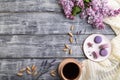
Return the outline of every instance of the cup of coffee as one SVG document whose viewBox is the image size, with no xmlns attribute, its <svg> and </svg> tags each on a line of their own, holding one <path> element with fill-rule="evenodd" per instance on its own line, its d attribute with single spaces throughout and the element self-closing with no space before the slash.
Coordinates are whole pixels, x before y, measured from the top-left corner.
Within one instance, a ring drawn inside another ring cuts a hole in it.
<svg viewBox="0 0 120 80">
<path fill-rule="evenodd" d="M 63 80 L 78 80 L 80 78 L 82 70 L 82 66 L 77 60 L 70 58 L 66 59 L 64 59 L 59 65 L 58 69 L 58 73 Z"/>
</svg>

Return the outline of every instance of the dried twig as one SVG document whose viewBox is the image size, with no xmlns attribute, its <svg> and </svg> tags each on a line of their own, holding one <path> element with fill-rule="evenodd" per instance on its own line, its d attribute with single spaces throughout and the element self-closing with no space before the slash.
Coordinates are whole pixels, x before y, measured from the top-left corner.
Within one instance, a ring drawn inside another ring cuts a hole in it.
<svg viewBox="0 0 120 80">
<path fill-rule="evenodd" d="M 46 60 L 42 62 L 39 70 L 37 75 L 39 75 L 34 79 L 37 80 L 38 80 L 40 76 L 48 72 L 49 71 L 49 67 L 50 68 L 55 64 L 53 63 L 57 60 L 55 59 L 50 62 L 47 61 L 49 60 Z"/>
</svg>

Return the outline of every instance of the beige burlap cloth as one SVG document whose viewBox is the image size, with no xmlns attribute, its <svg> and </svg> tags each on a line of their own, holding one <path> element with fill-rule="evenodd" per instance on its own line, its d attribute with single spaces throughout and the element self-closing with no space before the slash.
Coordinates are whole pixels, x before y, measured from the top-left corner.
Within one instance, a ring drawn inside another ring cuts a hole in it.
<svg viewBox="0 0 120 80">
<path fill-rule="evenodd" d="M 90 60 L 84 60 L 83 63 L 84 67 L 83 68 L 82 74 L 79 80 L 120 80 L 120 15 L 119 15 L 115 17 L 112 17 L 104 19 L 104 22 L 110 25 L 114 32 L 116 33 L 116 37 L 111 40 L 112 47 L 112 51 L 110 56 L 109 57 L 109 58 L 104 61 L 100 62 L 94 62 Z M 112 8 L 116 9 L 120 8 L 120 0 L 107 0 L 109 1 L 109 5 L 113 7 Z"/>
</svg>

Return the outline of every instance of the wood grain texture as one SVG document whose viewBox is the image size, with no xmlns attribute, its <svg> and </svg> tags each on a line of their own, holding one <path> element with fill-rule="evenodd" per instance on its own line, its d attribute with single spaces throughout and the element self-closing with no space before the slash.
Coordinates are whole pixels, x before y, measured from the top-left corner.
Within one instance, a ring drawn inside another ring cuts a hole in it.
<svg viewBox="0 0 120 80">
<path fill-rule="evenodd" d="M 51 13 L 46 12 L 42 13 L 13 13 L 15 14 L 9 13 L 1 13 L 0 16 L 0 34 L 65 34 L 69 32 L 70 30 L 71 25 L 74 25 L 75 27 L 73 31 L 74 34 L 76 34 L 76 32 L 81 31 L 81 34 L 89 34 L 93 33 L 110 34 L 114 34 L 114 33 L 111 29 L 111 28 L 107 26 L 104 30 L 101 30 L 93 29 L 91 25 L 87 24 L 85 20 L 83 20 L 78 17 L 77 16 L 75 20 L 70 20 L 65 18 L 62 13 L 59 14 L 55 13 Z"/>
<path fill-rule="evenodd" d="M 65 58 L 71 57 L 74 58 L 79 59 L 79 61 L 84 60 L 86 59 L 83 53 L 82 49 L 82 45 L 84 41 L 87 37 L 88 36 L 93 33 L 98 33 L 106 35 L 110 40 L 114 37 L 116 37 L 114 33 L 108 25 L 107 24 L 105 28 L 106 29 L 102 30 L 93 29 L 91 25 L 87 24 L 88 23 L 84 20 L 79 18 L 79 15 L 73 20 L 66 19 L 63 13 L 63 11 L 58 3 L 59 0 L 0 0 L 0 80 L 34 80 L 31 76 L 26 74 L 25 73 L 23 77 L 19 77 L 15 75 L 20 69 L 33 64 L 37 65 L 38 68 L 40 68 L 40 64 L 41 64 L 43 60 L 53 61 L 51 60 L 56 59 L 57 63 L 50 69 L 57 69 L 59 63 Z M 53 77 L 50 76 L 49 72 L 43 75 L 38 79 L 41 80 L 60 80 L 59 76 Z M 74 35 L 74 40 L 73 44 L 70 44 L 69 39 L 69 35 L 68 37 L 67 33 L 70 32 L 70 28 L 73 24 L 75 27 L 73 31 L 72 32 Z M 73 51 L 73 54 L 69 55 L 68 52 L 63 52 L 64 44 L 68 44 Z M 78 35 L 76 34 L 81 33 Z"/>
<path fill-rule="evenodd" d="M 11 59 L 13 60 L 9 59 L 0 59 L 0 80 L 36 80 L 34 79 L 38 76 L 33 77 L 29 75 L 28 76 L 25 71 L 24 74 L 22 77 L 20 77 L 16 75 L 19 71 L 21 68 L 27 68 L 25 67 L 29 66 L 31 67 L 33 64 L 37 66 L 37 70 L 39 73 L 39 70 L 41 67 L 42 62 L 46 60 L 48 60 L 48 64 L 49 63 L 54 59 Z M 54 69 L 55 70 L 57 71 L 57 68 L 59 64 L 62 59 L 57 59 L 54 63 L 54 65 L 50 68 L 46 70 L 49 71 L 45 73 L 41 76 L 40 76 L 38 80 L 59 80 L 59 77 L 57 73 L 56 77 L 52 77 L 50 74 L 50 71 Z M 44 71 L 44 69 L 40 70 L 43 71 Z"/>
<path fill-rule="evenodd" d="M 23 73 L 25 74 L 21 77 L 20 77 L 15 74 L 18 73 L 21 68 L 26 68 L 27 66 L 31 67 L 33 64 L 37 66 L 37 70 L 39 73 L 39 70 L 41 67 L 42 62 L 47 60 L 47 63 L 49 63 L 53 60 L 55 59 L 55 58 L 53 59 L 0 59 L 0 80 L 35 80 L 36 77 L 33 78 L 32 76 L 26 74 L 26 72 Z M 49 71 L 45 73 L 41 76 L 40 76 L 38 80 L 60 80 L 59 75 L 58 77 L 58 73 L 57 72 L 55 77 L 52 77 L 50 74 L 51 69 L 52 70 L 56 70 L 56 72 L 59 65 L 59 63 L 64 59 L 56 59 L 56 61 L 55 61 L 53 66 L 46 70 Z M 83 58 L 75 58 L 79 61 L 82 62 L 83 60 Z M 43 69 L 40 71 L 44 71 L 44 69 Z"/>
<path fill-rule="evenodd" d="M 84 41 L 87 37 L 89 35 L 75 35 L 74 38 L 74 43 L 72 44 L 70 44 L 69 40 L 69 36 L 67 35 L 41 35 L 37 36 L 25 35 L 14 35 L 10 36 L 0 36 L 0 58 L 26 58 L 31 57 L 29 58 L 36 57 L 40 58 L 47 57 L 59 57 L 57 58 L 64 57 L 83 57 L 82 45 Z M 73 51 L 73 54 L 69 55 L 68 52 L 63 52 L 64 44 L 68 44 Z M 108 38 L 111 39 L 115 36 L 113 35 L 107 35 Z M 76 42 L 75 40 L 76 37 Z"/>
<path fill-rule="evenodd" d="M 55 12 L 61 12 L 61 8 L 58 4 L 58 1 L 60 0 L 0 0 L 0 12 L 40 12 L 47 11 L 52 12 L 50 11 Z"/>
</svg>

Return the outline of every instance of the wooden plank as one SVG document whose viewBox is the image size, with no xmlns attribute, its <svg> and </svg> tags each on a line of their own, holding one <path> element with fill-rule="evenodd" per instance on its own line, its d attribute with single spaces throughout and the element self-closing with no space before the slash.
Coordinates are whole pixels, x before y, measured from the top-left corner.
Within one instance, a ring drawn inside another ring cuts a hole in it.
<svg viewBox="0 0 120 80">
<path fill-rule="evenodd" d="M 1 13 L 0 16 L 0 34 L 30 34 L 28 35 L 33 34 L 65 34 L 69 32 L 70 30 L 71 25 L 74 25 L 75 26 L 75 30 L 73 30 L 73 33 L 76 34 L 76 33 L 81 31 L 81 34 L 89 34 L 93 33 L 110 34 L 114 34 L 114 33 L 111 29 L 111 28 L 107 26 L 104 30 L 101 30 L 93 29 L 91 25 L 87 24 L 85 20 L 83 20 L 78 17 L 77 16 L 75 20 L 70 20 L 65 18 L 62 13 L 48 13 L 42 12 L 44 13 L 13 13 L 15 14 L 9 13 Z"/>
<path fill-rule="evenodd" d="M 10 36 L 6 35 L 7 36 L 2 35 L 4 36 L 0 36 L 0 58 L 43 58 L 58 57 L 56 58 L 65 57 L 83 57 L 82 45 L 84 41 L 87 37 L 89 35 L 75 35 L 74 37 L 74 41 L 75 41 L 72 45 L 68 40 L 69 40 L 69 36 L 67 35 L 36 35 L 38 36 L 32 35 L 34 36 L 28 35 L 8 35 Z M 72 53 L 70 56 L 68 52 L 63 52 L 64 44 L 68 44 L 73 51 L 73 55 Z M 113 35 L 105 35 L 110 39 L 111 39 L 115 36 Z M 75 40 L 76 37 L 76 41 Z"/>
<path fill-rule="evenodd" d="M 27 75 L 27 74 L 25 71 L 24 74 L 22 77 L 20 77 L 16 75 L 19 71 L 20 69 L 25 68 L 28 66 L 30 66 L 30 68 L 33 64 L 37 66 L 37 71 L 43 73 L 45 69 L 46 69 L 46 71 L 43 75 L 38 78 L 38 80 L 51 80 L 55 79 L 53 80 L 58 80 L 59 78 L 58 74 L 56 72 L 56 76 L 54 77 L 51 76 L 50 73 L 51 70 L 55 70 L 57 71 L 58 64 L 60 63 L 62 59 L 58 59 L 54 62 L 52 67 L 49 68 L 45 68 L 44 70 L 44 66 L 41 66 L 42 62 L 47 60 L 48 61 L 46 67 L 50 67 L 49 66 L 48 64 L 53 60 L 55 59 L 31 59 L 33 60 L 29 59 L 1 59 L 0 62 L 0 80 L 34 80 L 39 76 L 32 77 L 31 75 Z"/>
<path fill-rule="evenodd" d="M 57 12 L 61 12 L 61 8 L 58 4 L 58 1 L 60 0 L 0 0 L 0 12 L 33 12 L 34 11 L 35 12 L 48 11 L 52 12 L 50 11 Z"/>
<path fill-rule="evenodd" d="M 37 66 L 37 71 L 43 73 L 45 69 L 48 71 L 46 72 L 41 76 L 40 75 L 39 80 L 60 80 L 59 76 L 58 75 L 57 73 L 55 77 L 52 77 L 50 74 L 51 69 L 52 70 L 56 70 L 57 72 L 57 68 L 59 64 L 63 59 L 55 59 L 57 60 L 53 63 L 52 63 L 53 65 L 52 67 L 48 68 L 43 69 L 45 68 L 42 66 L 41 65 L 43 61 L 45 62 L 47 60 L 48 65 L 47 63 L 46 67 L 50 67 L 49 66 L 48 64 L 52 62 L 50 61 L 52 61 L 56 58 L 53 59 L 52 57 L 51 59 L 0 59 L 0 80 L 35 80 L 36 77 L 37 77 L 39 76 L 32 77 L 31 76 L 26 74 L 26 72 L 23 73 L 25 74 L 21 77 L 19 77 L 15 74 L 18 73 L 20 69 L 25 68 L 28 66 L 30 66 L 30 68 L 33 64 Z M 82 62 L 83 59 L 81 58 L 76 59 L 81 62 Z M 39 69 L 43 68 L 42 69 L 42 70 Z"/>
</svg>

